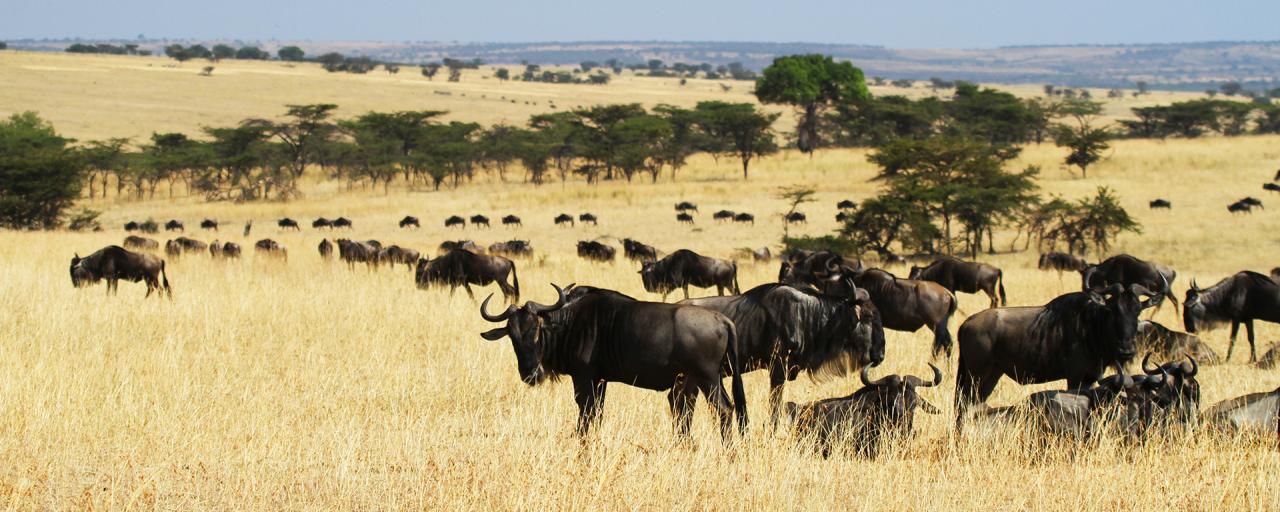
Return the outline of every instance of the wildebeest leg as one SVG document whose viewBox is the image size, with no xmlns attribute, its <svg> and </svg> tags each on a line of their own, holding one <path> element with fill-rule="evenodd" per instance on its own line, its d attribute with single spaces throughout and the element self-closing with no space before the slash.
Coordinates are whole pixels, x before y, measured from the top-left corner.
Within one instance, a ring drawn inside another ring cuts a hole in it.
<svg viewBox="0 0 1280 512">
<path fill-rule="evenodd" d="M 682 375 L 668 393 L 668 399 L 676 434 L 680 438 L 685 439 L 689 437 L 696 398 L 697 388 L 686 383 Z"/>
<path fill-rule="evenodd" d="M 733 434 L 733 406 L 723 385 L 719 371 L 718 363 L 710 374 L 704 376 L 698 380 L 698 387 L 706 397 L 709 403 L 715 410 L 719 419 L 722 438 L 725 442 L 731 441 Z"/>
<path fill-rule="evenodd" d="M 1250 363 L 1254 363 L 1257 361 L 1255 345 L 1255 337 L 1253 319 L 1245 321 L 1245 325 L 1250 347 Z"/>
<path fill-rule="evenodd" d="M 1229 345 L 1227 354 L 1224 362 L 1229 361 L 1233 352 L 1234 346 L 1235 341 L 1238 333 L 1239 326 L 1239 322 L 1233 320 L 1231 324 L 1231 330 L 1229 340 Z"/>
<path fill-rule="evenodd" d="M 576 402 L 579 408 L 579 415 L 576 430 L 579 435 L 585 437 L 588 433 L 591 426 L 598 418 L 604 403 L 606 388 L 606 381 L 579 377 L 574 377 L 573 382 Z"/>
<path fill-rule="evenodd" d="M 686 300 L 689 298 L 689 286 L 686 282 L 686 284 L 684 284 L 682 288 L 684 296 Z"/>
<path fill-rule="evenodd" d="M 970 375 L 962 359 L 958 365 L 955 401 L 956 417 L 956 432 L 960 435 L 968 408 L 973 405 L 983 403 L 992 393 L 1000 378 L 1000 374 L 990 375 Z"/>
<path fill-rule="evenodd" d="M 990 304 L 990 308 L 995 308 L 999 307 L 999 303 L 996 295 L 993 289 L 983 289 L 984 293 L 989 296 Z"/>
<path fill-rule="evenodd" d="M 770 432 L 776 429 L 777 425 L 780 408 L 786 380 L 785 361 L 779 359 L 772 362 L 769 369 L 770 387 L 769 396 L 770 418 Z"/>
</svg>

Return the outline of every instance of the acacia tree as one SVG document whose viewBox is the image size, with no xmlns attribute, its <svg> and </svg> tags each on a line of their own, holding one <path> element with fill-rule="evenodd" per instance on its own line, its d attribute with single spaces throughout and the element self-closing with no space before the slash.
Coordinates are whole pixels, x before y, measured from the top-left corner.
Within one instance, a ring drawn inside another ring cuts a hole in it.
<svg viewBox="0 0 1280 512">
<path fill-rule="evenodd" d="M 264 119 L 250 119 L 241 123 L 248 126 L 259 126 L 265 128 L 270 135 L 276 138 L 283 144 L 287 165 L 293 178 L 285 185 L 289 188 L 281 191 L 281 195 L 287 198 L 298 194 L 295 181 L 302 176 L 307 165 L 314 162 L 319 148 L 325 144 L 336 132 L 337 127 L 330 119 L 337 105 L 331 104 L 311 104 L 309 105 L 288 105 L 287 120 L 278 122 Z"/>
<path fill-rule="evenodd" d="M 299 46 L 286 46 L 279 49 L 277 52 L 278 57 L 283 61 L 294 62 L 304 61 L 305 53 Z"/>
<path fill-rule="evenodd" d="M 101 184 L 102 198 L 106 197 L 108 189 L 108 182 L 110 175 L 117 174 L 117 181 L 121 180 L 119 173 L 124 164 L 127 151 L 126 146 L 130 143 L 128 138 L 113 138 L 103 141 L 91 141 L 81 151 L 88 170 L 88 177 L 87 182 L 89 186 L 88 197 L 92 199 L 95 195 L 95 181 L 100 180 Z"/>
<path fill-rule="evenodd" d="M 759 112 L 751 103 L 729 103 L 717 101 L 698 102 L 696 107 L 699 125 L 708 136 L 718 141 L 717 148 L 740 159 L 742 164 L 744 180 L 749 178 L 749 164 L 752 159 L 775 153 L 778 149 L 772 126 L 780 114 Z"/>
<path fill-rule="evenodd" d="M 829 56 L 810 54 L 779 57 L 763 71 L 763 75 L 756 83 L 756 97 L 763 103 L 785 104 L 794 106 L 800 111 L 797 126 L 797 146 L 803 152 L 811 154 L 820 145 L 819 126 L 823 110 L 830 106 L 866 101 L 871 97 L 862 71 L 847 61 L 838 63 Z"/>
<path fill-rule="evenodd" d="M 0 226 L 12 229 L 52 229 L 60 224 L 65 210 L 69 208 L 79 196 L 84 174 L 84 163 L 75 150 L 69 147 L 70 140 L 59 136 L 51 125 L 32 112 L 11 115 L 7 120 L 0 120 Z"/>
<path fill-rule="evenodd" d="M 426 77 L 430 80 L 433 80 L 434 77 L 438 72 L 441 67 L 441 64 L 433 62 L 425 64 L 421 67 L 421 71 L 422 75 Z"/>
<path fill-rule="evenodd" d="M 1113 135 L 1108 127 L 1094 127 L 1097 115 L 1101 113 L 1102 107 L 1101 103 L 1089 101 L 1072 101 L 1063 105 L 1059 111 L 1073 119 L 1073 123 L 1060 123 L 1054 126 L 1053 133 L 1055 144 L 1060 147 L 1067 148 L 1069 152 L 1065 159 L 1065 164 L 1079 167 L 1082 178 L 1087 178 L 1087 168 L 1102 159 L 1102 154 L 1110 147 L 1108 141 Z"/>
</svg>

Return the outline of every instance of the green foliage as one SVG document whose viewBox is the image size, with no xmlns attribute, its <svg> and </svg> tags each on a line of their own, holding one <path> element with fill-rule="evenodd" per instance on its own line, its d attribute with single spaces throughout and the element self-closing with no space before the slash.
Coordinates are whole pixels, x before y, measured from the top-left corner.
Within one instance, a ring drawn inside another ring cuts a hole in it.
<svg viewBox="0 0 1280 512">
<path fill-rule="evenodd" d="M 85 164 L 78 152 L 68 147 L 70 141 L 58 135 L 51 125 L 32 112 L 12 114 L 8 119 L 0 122 L 0 226 L 13 229 L 51 229 L 60 225 L 64 211 L 78 198 L 85 174 Z"/>
<path fill-rule="evenodd" d="M 1039 237 L 1041 247 L 1046 242 L 1055 245 L 1060 242 L 1067 244 L 1069 252 L 1084 255 L 1092 244 L 1095 254 L 1101 256 L 1108 252 L 1112 241 L 1123 232 L 1142 233 L 1141 227 L 1119 203 L 1118 199 L 1109 188 L 1099 187 L 1093 197 L 1083 198 L 1072 204 L 1057 197 L 1029 213 L 1027 228 Z"/>
<path fill-rule="evenodd" d="M 421 71 L 422 75 L 426 77 L 430 80 L 432 80 L 442 66 L 438 63 L 433 62 L 425 64 L 421 67 Z"/>
<path fill-rule="evenodd" d="M 102 228 L 98 219 L 102 212 L 86 208 L 82 208 L 71 214 L 67 224 L 68 229 L 72 231 L 100 231 Z"/>
<path fill-rule="evenodd" d="M 747 103 L 730 103 L 715 101 L 698 102 L 696 108 L 699 126 L 706 134 L 717 142 L 714 147 L 719 151 L 739 158 L 742 164 L 744 180 L 749 177 L 749 164 L 752 159 L 772 154 L 778 151 L 772 126 L 779 114 L 759 112 L 754 105 Z"/>
<path fill-rule="evenodd" d="M 792 105 L 800 110 L 797 129 L 797 145 L 802 152 L 811 153 L 819 146 L 818 125 L 823 109 L 831 106 L 865 101 L 871 98 L 862 71 L 848 62 L 837 63 L 829 56 L 812 54 L 779 57 L 763 71 L 763 76 L 757 81 L 755 94 L 762 103 Z"/>
<path fill-rule="evenodd" d="M 281 61 L 298 62 L 303 61 L 305 57 L 305 52 L 297 46 L 285 46 L 277 50 L 277 55 Z"/>
<path fill-rule="evenodd" d="M 1266 121 L 1262 118 L 1249 128 L 1254 112 L 1261 111 L 1264 118 L 1268 106 L 1229 100 L 1199 99 L 1147 107 L 1138 107 L 1131 110 L 1138 119 L 1119 121 L 1130 137 L 1163 138 L 1173 136 L 1193 138 L 1214 132 L 1229 136 L 1245 134 L 1251 131 L 1264 132 L 1260 128 Z"/>
<path fill-rule="evenodd" d="M 494 72 L 494 77 L 502 81 L 507 81 L 510 77 L 510 73 L 508 69 L 504 68 L 497 68 Z"/>
<path fill-rule="evenodd" d="M 1053 128 L 1053 137 L 1056 145 L 1068 149 L 1068 154 L 1064 160 L 1067 165 L 1075 166 L 1080 169 L 1083 177 L 1087 177 L 1087 168 L 1102 158 L 1102 153 L 1109 149 L 1109 140 L 1114 136 L 1109 128 L 1093 126 L 1096 116 L 1101 113 L 1101 104 L 1087 101 L 1073 101 L 1063 105 L 1061 111 L 1073 118 L 1075 122 L 1055 124 Z"/>
<path fill-rule="evenodd" d="M 235 58 L 241 60 L 266 60 L 270 58 L 270 54 L 256 47 L 250 46 L 244 46 L 235 51 Z"/>
<path fill-rule="evenodd" d="M 1036 117 L 1026 103 L 1009 93 L 989 88 L 979 89 L 975 84 L 959 83 L 953 99 L 944 105 L 948 119 L 946 134 L 983 140 L 993 144 L 1009 145 L 1023 143 L 1031 140 L 1037 123 Z"/>
<path fill-rule="evenodd" d="M 236 49 L 226 44 L 218 44 L 213 46 L 211 50 L 212 56 L 216 59 L 227 59 L 235 57 L 236 53 Z"/>
</svg>

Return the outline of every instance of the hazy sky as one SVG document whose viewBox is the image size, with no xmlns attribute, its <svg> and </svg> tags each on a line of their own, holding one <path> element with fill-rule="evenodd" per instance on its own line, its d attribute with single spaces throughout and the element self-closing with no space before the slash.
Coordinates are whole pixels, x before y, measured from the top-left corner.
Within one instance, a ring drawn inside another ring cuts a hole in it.
<svg viewBox="0 0 1280 512">
<path fill-rule="evenodd" d="M 0 40 L 48 37 L 131 38 L 141 33 L 151 37 L 233 38 L 252 39 L 485 41 L 504 42 L 605 40 L 663 40 L 809 42 L 873 44 L 902 48 L 967 48 L 1028 44 L 1179 42 L 1221 40 L 1280 40 L 1280 0 L 1193 1 L 1181 0 L 835 0 L 831 1 L 685 0 L 504 0 L 212 0 L 195 2 L 171 0 L 0 0 Z"/>
</svg>

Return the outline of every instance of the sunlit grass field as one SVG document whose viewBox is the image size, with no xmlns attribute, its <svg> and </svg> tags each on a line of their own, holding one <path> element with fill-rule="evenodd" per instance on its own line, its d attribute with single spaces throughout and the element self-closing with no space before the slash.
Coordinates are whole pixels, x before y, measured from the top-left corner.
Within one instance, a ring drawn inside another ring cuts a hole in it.
<svg viewBox="0 0 1280 512">
<path fill-rule="evenodd" d="M 572 434 L 576 410 L 568 381 L 531 389 L 520 382 L 509 341 L 486 342 L 477 334 L 492 327 L 478 316 L 479 299 L 445 290 L 418 291 L 407 269 L 370 271 L 320 260 L 315 247 L 325 237 L 376 238 L 431 253 L 442 240 L 469 238 L 484 244 L 515 238 L 531 240 L 536 256 L 516 261 L 525 299 L 552 302 L 551 282 L 599 285 L 652 300 L 631 263 L 597 264 L 577 259 L 577 240 L 636 238 L 669 252 L 682 247 L 726 259 L 741 248 L 776 247 L 782 232 L 777 188 L 802 183 L 818 189 L 818 202 L 802 207 L 811 220 L 792 231 L 815 236 L 833 231 L 836 201 L 871 197 L 878 186 L 863 151 L 823 150 L 812 158 L 789 152 L 761 160 L 745 182 L 735 161 L 697 157 L 675 182 L 529 185 L 487 177 L 457 190 L 354 190 L 309 180 L 298 202 L 249 204 L 207 203 L 183 194 L 138 203 L 114 197 L 82 203 L 104 212 L 102 233 L 0 233 L 0 502 L 13 509 L 612 509 L 1014 509 L 1083 510 L 1105 509 L 1274 510 L 1280 507 L 1280 457 L 1275 438 L 1233 438 L 1202 432 L 1134 445 L 1106 437 L 1089 446 L 1046 445 L 1006 426 L 978 426 L 958 440 L 951 434 L 954 360 L 941 362 L 944 384 L 921 392 L 943 415 L 917 414 L 915 438 L 898 442 L 877 460 L 838 455 L 825 461 L 786 435 L 765 429 L 767 379 L 760 371 L 746 377 L 752 424 L 745 440 L 724 448 L 708 409 L 699 407 L 691 444 L 673 439 L 665 395 L 613 384 L 599 428 L 584 442 Z M 1117 142 L 1108 158 L 1080 180 L 1060 165 L 1062 151 L 1049 145 L 1028 147 L 1014 166 L 1041 165 L 1041 191 L 1074 200 L 1109 185 L 1143 225 L 1143 234 L 1124 234 L 1113 249 L 1172 265 L 1179 299 L 1192 279 L 1205 286 L 1244 268 L 1266 272 L 1274 265 L 1280 215 L 1275 208 L 1232 217 L 1225 205 L 1248 194 L 1272 203 L 1261 188 L 1280 165 L 1280 137 Z M 281 92 L 253 94 L 247 83 L 270 84 L 266 73 L 246 73 L 242 94 L 174 88 L 163 94 L 140 79 L 112 90 L 134 89 L 152 107 L 135 108 L 116 95 L 72 101 L 73 93 L 50 84 L 48 104 L 18 103 L 13 97 L 44 98 L 25 74 L 0 72 L 0 110 L 38 110 L 74 137 L 99 137 L 179 130 L 276 112 L 284 102 L 334 101 L 354 109 L 446 108 L 460 115 L 489 116 L 460 103 L 438 106 L 421 99 L 452 98 L 407 90 L 446 86 L 443 81 L 386 88 L 382 97 L 341 88 L 347 81 L 424 81 L 420 76 L 329 77 L 309 70 L 307 81 L 286 86 L 315 95 L 290 100 Z M 76 290 L 69 283 L 68 260 L 122 240 L 124 221 L 182 219 L 193 238 L 251 243 L 268 236 L 289 247 L 288 262 L 255 257 L 249 248 L 241 261 L 214 261 L 204 255 L 166 259 L 174 300 L 143 300 L 143 285 L 126 283 L 110 298 L 102 286 Z M 1035 270 L 1036 249 L 1011 251 L 1012 231 L 997 232 L 997 254 L 979 257 L 1004 269 L 1011 304 L 1036 305 L 1077 287 L 1079 277 Z M 1203 409 L 1222 399 L 1280 387 L 1280 373 L 1251 368 L 1243 335 L 1230 364 L 1202 368 Z M 887 362 L 875 371 L 928 375 L 930 335 L 888 331 Z M 850 393 L 860 386 L 852 375 L 818 382 L 802 377 L 786 387 L 787 400 L 807 401 Z M 740 259 L 740 282 L 746 288 L 776 279 L 777 266 Z M 444 217 L 480 213 L 495 219 L 492 230 L 445 230 Z M 1045 386 L 1022 387 L 1005 379 L 989 402 L 1008 405 Z M 551 217 L 590 211 L 600 218 L 599 227 L 555 228 Z M 353 218 L 353 232 L 318 232 L 307 227 L 314 216 Z M 752 212 L 756 226 L 716 225 L 709 215 L 719 209 Z M 984 297 L 962 294 L 952 329 L 987 305 Z M 672 205 L 681 199 L 700 204 L 695 227 L 677 225 Z M 1259 324 L 1259 354 L 1280 337 L 1275 325 Z M 696 100 L 673 85 L 652 94 L 671 102 Z M 1226 353 L 1227 331 L 1201 333 L 1218 354 Z M 302 232 L 280 232 L 273 221 L 286 215 L 302 222 Z M 395 222 L 407 213 L 422 218 L 422 230 L 399 230 Z M 496 218 L 509 213 L 523 217 L 524 229 L 503 229 Z M 1181 321 L 1167 304 L 1155 319 L 1180 331 Z M 1149 211 L 1145 203 L 1158 196 L 1173 201 L 1173 211 Z M 78 58 L 108 68 L 145 59 Z M 222 232 L 200 232 L 196 226 L 203 217 L 222 221 Z M 596 88 L 547 87 L 568 99 Z M 73 58 L 71 74 L 94 73 Z M 0 53 L 0 70 L 21 54 Z M 465 79 L 452 87 L 496 86 Z M 255 221 L 251 237 L 240 236 L 247 220 Z M 515 120 L 528 112 L 503 106 Z"/>
</svg>

